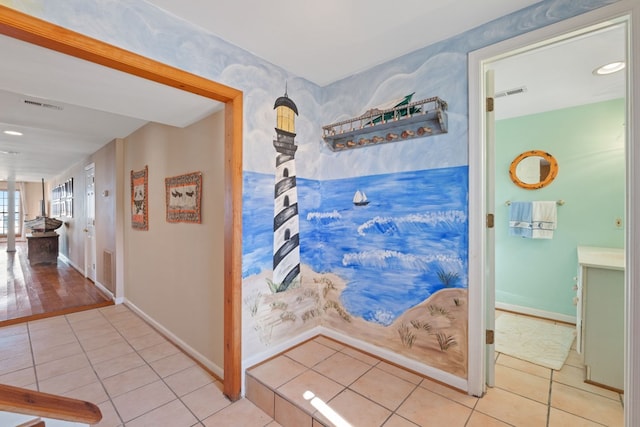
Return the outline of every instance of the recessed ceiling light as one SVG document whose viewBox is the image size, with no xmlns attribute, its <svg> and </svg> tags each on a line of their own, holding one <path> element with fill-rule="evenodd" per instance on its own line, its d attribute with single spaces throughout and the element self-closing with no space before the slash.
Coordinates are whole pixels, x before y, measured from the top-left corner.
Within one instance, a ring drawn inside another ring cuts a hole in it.
<svg viewBox="0 0 640 427">
<path fill-rule="evenodd" d="M 6 130 L 2 133 L 9 135 L 18 136 L 22 136 L 23 134 L 22 132 L 10 130 Z"/>
<path fill-rule="evenodd" d="M 623 61 L 616 61 L 618 62 L 614 62 L 607 64 L 603 65 L 593 71 L 594 76 L 595 75 L 605 75 L 614 73 L 619 71 L 625 68 L 625 62 Z"/>
<path fill-rule="evenodd" d="M 6 151 L 2 150 L 1 152 L 0 150 L 0 154 L 5 155 L 18 155 L 19 153 L 20 152 L 10 151 Z"/>
</svg>

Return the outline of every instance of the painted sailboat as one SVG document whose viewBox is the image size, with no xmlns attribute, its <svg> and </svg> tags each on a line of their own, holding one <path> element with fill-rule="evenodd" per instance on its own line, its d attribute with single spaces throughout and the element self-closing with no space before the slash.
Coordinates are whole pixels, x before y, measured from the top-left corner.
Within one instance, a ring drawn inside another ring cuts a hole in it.
<svg viewBox="0 0 640 427">
<path fill-rule="evenodd" d="M 355 206 L 364 206 L 369 204 L 370 202 L 367 198 L 366 194 L 365 193 L 360 191 L 361 190 L 357 190 L 354 195 L 353 198 L 353 202 Z"/>
</svg>

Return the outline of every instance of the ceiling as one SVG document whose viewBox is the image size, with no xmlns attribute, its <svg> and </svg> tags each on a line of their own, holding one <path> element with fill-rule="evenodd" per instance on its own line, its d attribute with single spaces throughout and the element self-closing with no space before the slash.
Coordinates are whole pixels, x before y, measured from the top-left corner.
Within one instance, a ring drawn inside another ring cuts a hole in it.
<svg viewBox="0 0 640 427">
<path fill-rule="evenodd" d="M 407 0 L 394 4 L 387 0 L 326 0 L 313 2 L 294 0 L 261 1 L 251 0 L 238 0 L 213 3 L 209 0 L 146 0 L 172 14 L 196 25 L 260 57 L 316 84 L 323 86 L 434 43 L 451 37 L 495 19 L 536 3 L 541 0 L 441 0 L 435 1 Z"/>
<path fill-rule="evenodd" d="M 24 133 L 20 138 L 0 133 L 0 180 L 37 181 L 54 177 L 117 137 L 124 137 L 149 121 L 184 126 L 215 111 L 221 105 L 214 101 L 108 69 L 5 37 L 0 35 L 0 50 L 4 55 L 0 65 L 0 132 L 10 127 Z M 447 38 L 536 2 L 532 0 L 442 0 L 435 2 L 420 0 L 404 0 L 402 8 L 389 7 L 389 3 L 378 0 L 328 0 L 312 3 L 287 0 L 266 3 L 253 0 L 237 0 L 233 2 L 217 2 L 214 9 L 207 0 L 150 0 L 149 2 L 285 69 L 320 85 L 325 85 L 422 47 Z M 624 57 L 624 34 L 619 31 L 602 31 L 592 38 L 579 37 L 574 40 L 501 60 L 491 65 L 497 71 L 496 91 L 526 86 L 524 94 L 497 99 L 498 118 L 526 114 L 624 96 L 624 73 L 596 78 L 590 72 L 597 66 Z M 410 34 L 399 42 L 398 34 Z M 407 32 L 407 28 L 421 29 Z"/>
</svg>

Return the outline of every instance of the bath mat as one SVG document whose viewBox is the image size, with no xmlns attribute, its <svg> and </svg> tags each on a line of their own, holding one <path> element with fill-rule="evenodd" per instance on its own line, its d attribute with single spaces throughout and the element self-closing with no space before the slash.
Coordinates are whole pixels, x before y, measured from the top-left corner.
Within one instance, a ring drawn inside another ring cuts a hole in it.
<svg viewBox="0 0 640 427">
<path fill-rule="evenodd" d="M 502 353 L 539 365 L 557 370 L 561 369 L 565 362 L 575 337 L 575 328 L 569 326 L 559 325 L 533 318 L 503 313 L 495 321 L 495 351 Z"/>
</svg>

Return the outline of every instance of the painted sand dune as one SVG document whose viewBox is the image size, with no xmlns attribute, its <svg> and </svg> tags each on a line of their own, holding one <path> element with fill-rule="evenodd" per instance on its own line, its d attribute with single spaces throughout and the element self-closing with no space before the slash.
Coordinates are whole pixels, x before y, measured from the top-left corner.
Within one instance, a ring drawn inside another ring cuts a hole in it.
<svg viewBox="0 0 640 427">
<path fill-rule="evenodd" d="M 267 280 L 272 273 L 268 271 L 246 278 L 243 283 L 244 319 L 243 340 L 247 354 L 259 353 L 269 347 L 320 325 L 389 350 L 460 377 L 467 378 L 467 290 L 456 288 L 441 289 L 424 301 L 407 310 L 386 326 L 351 315 L 341 303 L 340 295 L 346 287 L 344 281 L 334 274 L 319 274 L 303 264 L 302 269 L 302 282 L 297 288 L 277 294 L 270 293 Z"/>
</svg>

